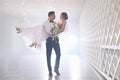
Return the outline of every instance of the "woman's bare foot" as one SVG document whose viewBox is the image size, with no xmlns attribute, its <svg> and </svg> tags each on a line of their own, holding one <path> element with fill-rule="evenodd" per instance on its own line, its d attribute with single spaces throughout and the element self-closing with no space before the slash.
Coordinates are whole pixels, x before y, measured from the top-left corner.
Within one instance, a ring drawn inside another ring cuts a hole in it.
<svg viewBox="0 0 120 80">
<path fill-rule="evenodd" d="M 21 33 L 21 29 L 17 27 L 16 28 L 17 33 Z"/>
<path fill-rule="evenodd" d="M 35 46 L 36 49 L 36 43 L 32 43 L 32 44 L 28 46 L 31 47 Z"/>
</svg>

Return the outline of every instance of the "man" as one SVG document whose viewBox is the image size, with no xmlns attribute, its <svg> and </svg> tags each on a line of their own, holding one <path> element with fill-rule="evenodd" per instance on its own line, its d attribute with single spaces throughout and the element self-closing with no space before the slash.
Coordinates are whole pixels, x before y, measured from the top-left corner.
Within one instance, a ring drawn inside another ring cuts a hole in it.
<svg viewBox="0 0 120 80">
<path fill-rule="evenodd" d="M 56 35 L 56 37 L 52 37 L 51 34 L 51 30 L 54 26 L 55 21 L 54 23 L 55 17 L 55 12 L 54 11 L 50 11 L 48 14 L 48 19 L 43 25 L 45 28 L 47 35 L 51 37 L 49 37 L 47 38 L 46 43 L 46 49 L 47 63 L 49 74 L 49 76 L 51 76 L 53 75 L 52 72 L 51 60 L 52 48 L 55 50 L 56 55 L 56 59 L 55 63 L 54 72 L 58 75 L 60 75 L 59 69 L 60 57 L 61 53 L 60 50 L 59 39 Z"/>
<path fill-rule="evenodd" d="M 48 14 L 48 20 L 45 22 L 44 22 L 42 26 L 44 27 L 45 31 L 45 32 L 47 35 L 45 36 L 49 36 L 46 41 L 46 49 L 47 63 L 49 74 L 49 76 L 52 76 L 53 75 L 52 72 L 51 60 L 52 48 L 54 48 L 56 55 L 56 59 L 55 63 L 54 72 L 58 75 L 60 75 L 59 68 L 60 59 L 61 51 L 60 53 L 59 39 L 56 35 L 56 37 L 54 36 L 53 38 L 51 31 L 55 25 L 54 18 L 55 20 L 55 12 L 54 11 L 50 11 Z M 16 26 L 17 33 L 21 33 L 26 31 L 24 29 L 22 32 L 22 29 L 17 27 Z M 34 42 L 29 46 L 31 47 L 35 46 L 35 48 L 37 44 Z M 31 33 L 30 31 L 29 33 Z"/>
</svg>

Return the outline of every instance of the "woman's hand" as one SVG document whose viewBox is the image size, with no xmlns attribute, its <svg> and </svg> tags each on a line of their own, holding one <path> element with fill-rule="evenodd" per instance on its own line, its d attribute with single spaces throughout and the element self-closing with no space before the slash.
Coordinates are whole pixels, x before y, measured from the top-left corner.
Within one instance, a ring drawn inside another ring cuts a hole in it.
<svg viewBox="0 0 120 80">
<path fill-rule="evenodd" d="M 37 44 L 35 43 L 31 43 L 33 44 L 29 45 L 29 47 L 35 47 L 36 49 Z"/>
<path fill-rule="evenodd" d="M 58 26 L 61 30 L 62 28 L 62 24 L 58 23 Z"/>
<path fill-rule="evenodd" d="M 21 33 L 22 32 L 21 28 L 16 27 L 16 29 L 17 33 Z"/>
</svg>

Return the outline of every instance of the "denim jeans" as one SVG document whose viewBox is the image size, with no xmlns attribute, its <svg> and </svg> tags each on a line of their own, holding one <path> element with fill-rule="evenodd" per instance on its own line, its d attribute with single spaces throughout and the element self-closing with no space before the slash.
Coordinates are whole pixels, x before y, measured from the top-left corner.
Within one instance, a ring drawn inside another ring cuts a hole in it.
<svg viewBox="0 0 120 80">
<path fill-rule="evenodd" d="M 59 69 L 60 59 L 61 54 L 60 50 L 59 39 L 58 37 L 52 38 L 53 37 L 48 37 L 47 41 L 46 42 L 46 51 L 47 61 L 48 71 L 52 71 L 51 60 L 52 48 L 55 50 L 56 55 L 55 68 L 54 66 L 55 70 L 58 70 Z"/>
</svg>

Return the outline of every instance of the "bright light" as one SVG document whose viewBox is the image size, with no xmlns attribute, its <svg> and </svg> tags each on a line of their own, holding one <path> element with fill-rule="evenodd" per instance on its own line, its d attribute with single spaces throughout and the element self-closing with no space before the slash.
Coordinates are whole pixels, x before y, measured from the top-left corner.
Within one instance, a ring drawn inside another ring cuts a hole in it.
<svg viewBox="0 0 120 80">
<path fill-rule="evenodd" d="M 71 72 L 72 80 L 79 80 L 80 74 L 80 70 L 79 61 L 79 57 L 77 56 L 74 56 L 70 57 L 71 59 L 70 58 L 71 62 L 70 60 L 71 63 L 70 67 L 72 68 L 70 68 Z"/>
<path fill-rule="evenodd" d="M 76 44 L 77 43 L 77 39 L 75 35 L 71 35 L 69 38 L 69 40 L 68 40 L 70 44 Z"/>
<path fill-rule="evenodd" d="M 5 2 L 4 5 L 7 6 L 8 4 L 9 3 Z"/>
<path fill-rule="evenodd" d="M 77 42 L 77 36 L 73 35 L 69 35 L 68 37 L 66 36 L 60 37 L 61 43 L 62 44 L 65 46 L 65 45 L 69 46 L 67 45 L 75 45 Z"/>
</svg>

